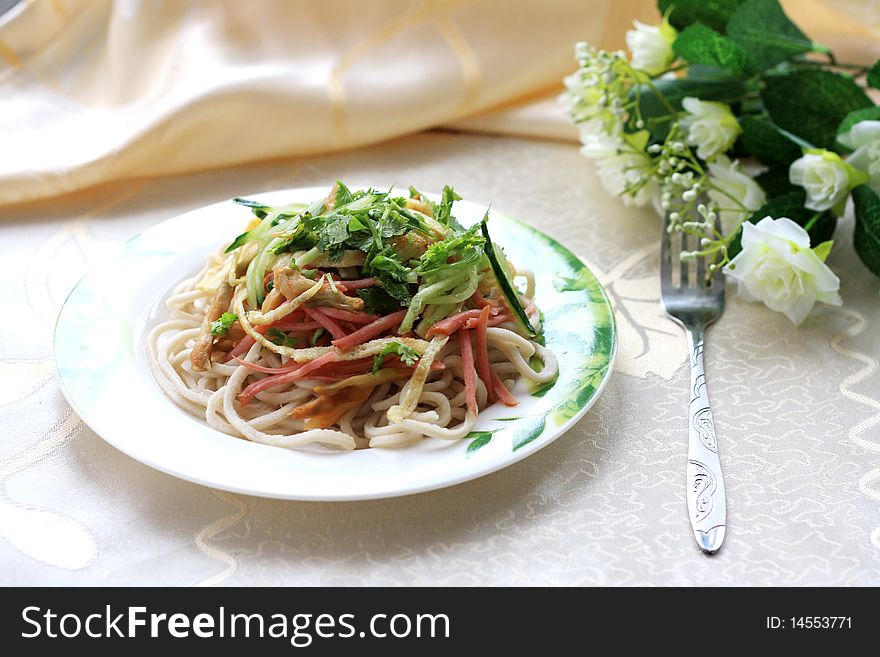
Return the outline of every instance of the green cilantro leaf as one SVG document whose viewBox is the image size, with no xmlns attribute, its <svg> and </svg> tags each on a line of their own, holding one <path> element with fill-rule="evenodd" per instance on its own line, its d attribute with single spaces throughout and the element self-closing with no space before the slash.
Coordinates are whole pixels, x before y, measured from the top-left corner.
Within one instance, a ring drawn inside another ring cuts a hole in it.
<svg viewBox="0 0 880 657">
<path fill-rule="evenodd" d="M 337 189 L 335 194 L 334 207 L 337 207 L 345 205 L 355 200 L 354 196 L 347 186 L 340 180 L 336 180 L 336 185 Z"/>
<path fill-rule="evenodd" d="M 372 374 L 377 373 L 382 366 L 385 356 L 398 355 L 403 363 L 409 366 L 413 366 L 419 359 L 419 355 L 413 348 L 396 341 L 394 341 L 387 344 L 380 353 L 375 355 L 373 361 Z"/>
<path fill-rule="evenodd" d="M 387 314 L 398 310 L 402 307 L 400 301 L 378 286 L 361 289 L 355 293 L 364 301 L 364 311 L 376 314 Z"/>
<path fill-rule="evenodd" d="M 430 245 L 420 259 L 416 271 L 420 275 L 426 274 L 445 269 L 455 269 L 471 265 L 481 258 L 484 252 L 485 238 L 479 233 L 481 225 L 477 224 L 469 229 L 460 233 L 451 235 L 445 239 Z"/>
<path fill-rule="evenodd" d="M 210 323 L 210 329 L 211 335 L 221 337 L 225 335 L 229 329 L 237 320 L 237 315 L 229 312 L 225 312 L 216 320 Z"/>
<path fill-rule="evenodd" d="M 340 258 L 344 249 L 344 245 L 349 237 L 349 230 L 348 225 L 351 220 L 347 217 L 341 217 L 326 223 L 323 227 L 316 245 L 319 250 L 328 254 L 331 260 L 336 260 Z"/>
<path fill-rule="evenodd" d="M 444 186 L 440 203 L 435 214 L 435 219 L 443 225 L 451 228 L 457 232 L 465 230 L 452 213 L 452 207 L 455 201 L 462 200 L 461 196 L 457 194 L 451 186 Z"/>
<path fill-rule="evenodd" d="M 287 347 L 295 347 L 298 341 L 298 339 L 289 335 L 283 331 L 275 327 L 272 327 L 267 330 L 265 334 L 267 338 L 275 345 Z"/>
</svg>

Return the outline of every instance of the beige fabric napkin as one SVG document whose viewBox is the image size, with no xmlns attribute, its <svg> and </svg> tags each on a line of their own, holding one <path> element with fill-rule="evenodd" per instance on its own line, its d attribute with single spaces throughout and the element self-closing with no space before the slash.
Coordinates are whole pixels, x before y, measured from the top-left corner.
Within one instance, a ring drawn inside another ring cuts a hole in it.
<svg viewBox="0 0 880 657">
<path fill-rule="evenodd" d="M 167 174 L 270 158 L 349 148 L 424 129 L 557 85 L 572 65 L 572 43 L 580 38 L 601 40 L 610 14 L 633 16 L 628 7 L 647 3 L 573 0 L 372 0 L 366 3 L 341 0 L 202 0 L 166 2 L 127 0 L 33 0 L 17 6 L 0 22 L 0 204 L 38 199 L 114 179 Z"/>
</svg>

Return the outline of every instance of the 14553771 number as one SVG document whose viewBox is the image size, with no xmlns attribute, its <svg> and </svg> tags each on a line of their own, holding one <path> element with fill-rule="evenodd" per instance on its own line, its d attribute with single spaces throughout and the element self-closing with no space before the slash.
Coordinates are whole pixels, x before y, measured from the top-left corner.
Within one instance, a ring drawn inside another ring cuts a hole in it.
<svg viewBox="0 0 880 657">
<path fill-rule="evenodd" d="M 785 618 L 776 616 L 768 616 L 766 619 L 766 629 L 818 629 L 822 630 L 845 629 L 852 629 L 852 617 L 842 616 L 794 616 Z"/>
</svg>

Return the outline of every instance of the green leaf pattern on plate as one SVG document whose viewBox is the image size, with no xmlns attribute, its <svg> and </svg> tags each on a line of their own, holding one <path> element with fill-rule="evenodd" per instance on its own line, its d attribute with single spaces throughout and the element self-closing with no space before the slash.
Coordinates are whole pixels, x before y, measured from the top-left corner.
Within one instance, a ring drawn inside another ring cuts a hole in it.
<svg viewBox="0 0 880 657">
<path fill-rule="evenodd" d="M 515 451 L 528 444 L 541 435 L 544 430 L 546 422 L 546 414 L 532 419 L 527 423 L 517 428 L 512 438 L 512 449 Z"/>
<path fill-rule="evenodd" d="M 470 440 L 466 452 L 467 458 L 491 441 L 494 431 L 475 431 L 468 434 L 465 438 L 465 440 Z"/>
</svg>

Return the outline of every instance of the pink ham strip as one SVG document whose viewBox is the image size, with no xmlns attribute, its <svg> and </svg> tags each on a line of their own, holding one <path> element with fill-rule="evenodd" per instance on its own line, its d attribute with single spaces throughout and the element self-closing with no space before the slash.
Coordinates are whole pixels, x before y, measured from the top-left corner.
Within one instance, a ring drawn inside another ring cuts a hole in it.
<svg viewBox="0 0 880 657">
<path fill-rule="evenodd" d="M 486 299 L 477 289 L 470 299 L 478 308 L 482 308 L 486 305 L 490 305 L 494 308 L 498 308 L 500 305 L 499 301 L 494 299 Z"/>
<path fill-rule="evenodd" d="M 511 320 L 510 316 L 503 314 L 498 314 L 489 318 L 488 322 L 488 326 L 498 326 Z M 469 329 L 475 329 L 480 319 L 470 318 L 464 324 L 462 328 Z"/>
<path fill-rule="evenodd" d="M 378 279 L 374 277 L 364 278 L 365 279 L 348 280 L 336 281 L 338 286 L 339 282 L 346 287 L 346 291 L 367 288 L 371 287 L 377 283 Z"/>
<path fill-rule="evenodd" d="M 367 324 L 376 320 L 380 317 L 368 313 L 352 312 L 340 309 L 324 307 L 315 308 L 330 318 L 342 320 L 356 324 Z"/>
<path fill-rule="evenodd" d="M 397 327 L 403 319 L 407 311 L 404 309 L 381 318 L 373 322 L 342 338 L 334 339 L 331 344 L 344 351 L 363 343 L 376 337 L 386 331 Z"/>
<path fill-rule="evenodd" d="M 497 398 L 497 394 L 494 388 L 494 383 L 492 377 L 494 373 L 491 368 L 488 353 L 488 338 L 487 329 L 490 310 L 490 306 L 484 306 L 481 310 L 475 333 L 476 341 L 476 367 L 477 373 L 487 388 L 488 400 L 492 404 Z"/>
<path fill-rule="evenodd" d="M 255 339 L 249 335 L 246 335 L 238 341 L 227 356 L 227 361 L 245 353 L 255 344 Z"/>
<path fill-rule="evenodd" d="M 304 312 L 332 335 L 335 340 L 346 336 L 345 332 L 332 318 L 315 308 L 303 307 Z"/>
<path fill-rule="evenodd" d="M 279 374 L 292 371 L 300 368 L 301 364 L 293 362 L 277 368 L 266 367 L 249 361 L 246 361 L 236 356 L 237 357 L 233 357 L 239 364 L 249 369 L 260 372 L 272 374 Z"/>
<path fill-rule="evenodd" d="M 472 310 L 466 310 L 450 316 L 434 324 L 427 333 L 428 338 L 437 334 L 450 335 L 464 326 L 467 328 L 475 328 L 475 325 L 465 325 L 470 324 L 470 320 L 477 320 L 480 318 L 482 309 L 476 309 Z M 500 313 L 500 309 L 486 305 L 482 307 L 490 307 L 490 314 L 493 315 Z"/>
<path fill-rule="evenodd" d="M 475 365 L 472 345 L 469 331 L 462 329 L 458 331 L 462 361 L 463 374 L 467 405 L 468 410 L 475 414 L 478 413 L 476 397 Z"/>
<path fill-rule="evenodd" d="M 496 396 L 507 406 L 518 406 L 518 401 L 502 382 L 496 372 L 490 369 L 490 376 L 492 380 L 492 386 Z"/>
<path fill-rule="evenodd" d="M 251 384 L 242 390 L 238 396 L 239 400 L 243 405 L 247 405 L 253 398 L 259 392 L 295 381 L 304 377 L 309 373 L 329 363 L 336 361 L 338 357 L 335 352 L 331 351 L 307 363 L 301 365 L 297 369 L 272 376 L 262 379 Z"/>
</svg>

